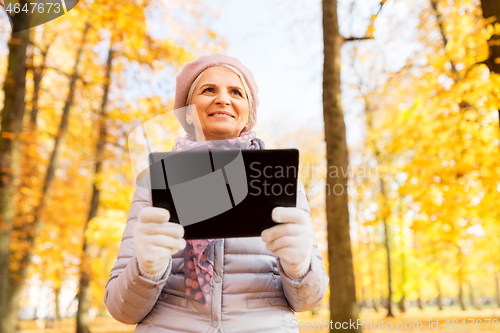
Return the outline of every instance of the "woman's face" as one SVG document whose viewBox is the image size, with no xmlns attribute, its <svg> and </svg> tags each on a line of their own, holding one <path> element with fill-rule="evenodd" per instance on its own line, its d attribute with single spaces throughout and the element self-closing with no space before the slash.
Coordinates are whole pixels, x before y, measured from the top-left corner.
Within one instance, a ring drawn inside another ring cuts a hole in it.
<svg viewBox="0 0 500 333">
<path fill-rule="evenodd" d="M 198 140 L 204 136 L 205 140 L 223 140 L 238 137 L 240 133 L 245 126 L 249 118 L 248 100 L 239 76 L 230 69 L 222 66 L 214 66 L 206 69 L 203 73 L 197 85 L 194 90 L 190 104 L 195 104 L 198 115 L 199 121 L 188 113 L 187 120 L 194 123 Z"/>
</svg>

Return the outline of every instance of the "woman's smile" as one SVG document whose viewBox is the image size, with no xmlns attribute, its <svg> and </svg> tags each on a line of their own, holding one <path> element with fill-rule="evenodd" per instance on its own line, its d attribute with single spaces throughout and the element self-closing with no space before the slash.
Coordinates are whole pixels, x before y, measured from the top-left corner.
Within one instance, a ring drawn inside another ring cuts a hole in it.
<svg viewBox="0 0 500 333">
<path fill-rule="evenodd" d="M 234 117 L 230 112 L 224 111 L 216 111 L 212 113 L 208 116 L 210 117 L 218 119 L 226 119 L 230 118 L 234 119 Z"/>
</svg>

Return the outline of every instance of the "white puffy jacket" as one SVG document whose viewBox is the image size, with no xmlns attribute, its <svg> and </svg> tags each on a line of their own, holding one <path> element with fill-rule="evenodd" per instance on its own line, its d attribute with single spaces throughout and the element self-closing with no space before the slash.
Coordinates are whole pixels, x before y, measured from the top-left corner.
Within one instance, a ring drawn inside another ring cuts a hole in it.
<svg viewBox="0 0 500 333">
<path fill-rule="evenodd" d="M 137 222 L 140 210 L 152 205 L 150 191 L 137 186 L 129 213 L 118 256 L 107 283 L 104 301 L 110 313 L 116 320 L 128 324 L 138 324 L 134 332 L 146 333 L 199 332 L 243 333 L 248 332 L 299 332 L 294 312 L 306 311 L 318 306 L 325 296 L 329 279 L 323 265 L 323 259 L 315 242 L 310 268 L 307 274 L 300 280 L 292 280 L 284 272 L 278 259 L 265 249 L 265 244 L 260 237 L 219 239 L 214 245 L 214 274 L 211 284 L 211 299 L 208 310 L 185 294 L 183 255 L 181 250 L 171 258 L 167 271 L 159 281 L 155 282 L 140 275 L 133 243 L 133 230 Z M 310 217 L 310 212 L 303 184 L 298 180 L 297 206 L 307 212 Z"/>
</svg>

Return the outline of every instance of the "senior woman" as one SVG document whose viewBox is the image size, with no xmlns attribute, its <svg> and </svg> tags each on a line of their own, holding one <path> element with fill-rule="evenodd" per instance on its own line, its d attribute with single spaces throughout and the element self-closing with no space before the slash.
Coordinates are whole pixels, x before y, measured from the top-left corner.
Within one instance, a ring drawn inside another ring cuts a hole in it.
<svg viewBox="0 0 500 333">
<path fill-rule="evenodd" d="M 304 188 L 299 179 L 296 207 L 277 207 L 272 212 L 272 219 L 279 224 L 263 231 L 261 237 L 191 240 L 183 240 L 184 229 L 180 224 L 169 222 L 169 212 L 165 209 L 152 207 L 150 191 L 138 186 L 133 198 L 117 260 L 110 274 L 104 300 L 111 315 L 117 320 L 127 324 L 138 324 L 134 332 L 299 332 L 294 312 L 310 310 L 320 304 L 326 292 L 328 279 L 316 241 Z M 188 134 L 183 138 L 177 138 L 174 150 L 182 151 L 204 145 L 217 149 L 264 149 L 264 144 L 251 129 L 255 125 L 258 102 L 258 89 L 252 74 L 238 59 L 216 53 L 187 64 L 176 78 L 175 110 L 191 105 L 178 119 Z"/>
</svg>

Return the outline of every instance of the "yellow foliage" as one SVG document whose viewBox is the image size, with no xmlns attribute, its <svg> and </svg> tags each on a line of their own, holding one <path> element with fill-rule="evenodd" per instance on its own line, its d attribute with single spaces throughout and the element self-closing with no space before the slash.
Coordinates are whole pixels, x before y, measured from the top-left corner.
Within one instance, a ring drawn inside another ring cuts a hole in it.
<svg viewBox="0 0 500 333">
<path fill-rule="evenodd" d="M 376 162 L 380 177 L 369 177 L 357 180 L 366 189 L 364 193 L 351 196 L 356 205 L 356 222 L 359 226 L 353 247 L 358 297 L 367 291 L 372 295 L 386 295 L 386 267 L 383 218 L 387 218 L 391 256 L 394 297 L 396 302 L 404 294 L 413 300 L 420 294 L 425 298 L 437 297 L 436 283 L 440 281 L 444 294 L 452 296 L 457 294 L 459 280 L 470 281 L 485 294 L 493 296 L 494 272 L 499 272 L 500 239 L 494 235 L 500 224 L 498 209 L 495 204 L 500 201 L 500 160 L 496 157 L 500 151 L 499 109 L 500 81 L 498 74 L 491 72 L 483 62 L 489 58 L 488 42 L 493 34 L 499 34 L 500 25 L 483 19 L 479 5 L 467 0 L 452 2 L 439 1 L 438 11 L 442 17 L 444 36 L 437 25 L 436 14 L 431 8 L 422 12 L 419 37 L 415 42 L 423 46 L 422 51 L 414 56 L 422 66 L 405 66 L 400 72 L 390 75 L 385 85 L 375 80 L 368 82 L 374 86 L 364 96 L 369 131 L 363 150 L 362 166 Z M 368 65 L 376 59 L 369 51 L 360 62 Z M 375 276 L 370 266 L 374 260 L 383 276 Z M 382 179 L 385 192 L 381 193 Z"/>
<path fill-rule="evenodd" d="M 119 244 L 125 227 L 126 215 L 123 210 L 107 210 L 104 214 L 91 220 L 85 232 L 85 235 L 89 243 L 95 244 L 100 248 L 104 248 L 112 246 L 116 247 L 117 244 Z"/>
</svg>

